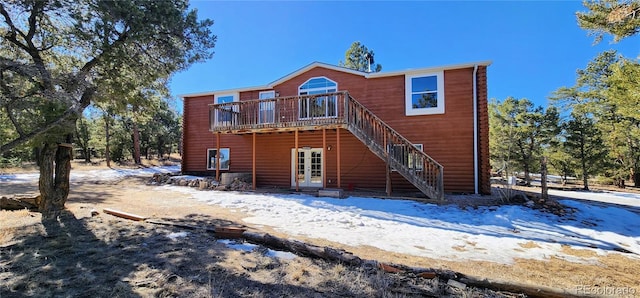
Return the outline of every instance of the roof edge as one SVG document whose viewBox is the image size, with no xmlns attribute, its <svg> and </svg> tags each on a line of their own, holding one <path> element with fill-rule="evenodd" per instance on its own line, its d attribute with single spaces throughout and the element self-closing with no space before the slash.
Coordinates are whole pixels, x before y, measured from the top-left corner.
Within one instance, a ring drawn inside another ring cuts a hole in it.
<svg viewBox="0 0 640 298">
<path fill-rule="evenodd" d="M 315 61 L 280 78 L 267 84 L 267 85 L 229 89 L 207 91 L 203 92 L 183 94 L 177 95 L 183 99 L 191 97 L 197 97 L 213 95 L 217 93 L 228 93 L 263 90 L 273 89 L 273 87 L 282 83 L 298 75 L 316 67 L 320 67 L 333 70 L 362 76 L 366 78 L 374 78 L 412 74 L 431 72 L 456 69 L 469 68 L 476 66 L 488 66 L 494 63 L 490 60 L 484 60 L 475 62 L 429 67 L 386 72 L 368 73 L 355 70 L 340 66 Z"/>
<path fill-rule="evenodd" d="M 248 91 L 264 90 L 273 88 L 269 85 L 264 85 L 262 86 L 244 87 L 240 88 L 226 89 L 206 91 L 194 93 L 180 94 L 177 96 L 184 99 L 190 97 L 197 97 L 213 95 L 217 93 L 219 94 L 228 93 L 232 93 Z"/>
<path fill-rule="evenodd" d="M 280 78 L 268 84 L 270 86 L 274 86 L 282 83 L 294 77 L 311 69 L 316 67 L 320 67 L 337 71 L 349 73 L 366 77 L 367 73 L 340 66 L 338 66 L 326 63 L 315 61 Z"/>
<path fill-rule="evenodd" d="M 430 72 L 467 68 L 470 68 L 476 66 L 488 66 L 492 64 L 492 60 L 484 60 L 486 61 L 471 62 L 467 63 L 453 64 L 441 66 L 427 67 L 424 68 L 408 69 L 397 71 L 384 72 L 372 73 L 367 73 L 366 76 L 368 78 L 372 78 L 392 76 L 410 74 Z"/>
</svg>

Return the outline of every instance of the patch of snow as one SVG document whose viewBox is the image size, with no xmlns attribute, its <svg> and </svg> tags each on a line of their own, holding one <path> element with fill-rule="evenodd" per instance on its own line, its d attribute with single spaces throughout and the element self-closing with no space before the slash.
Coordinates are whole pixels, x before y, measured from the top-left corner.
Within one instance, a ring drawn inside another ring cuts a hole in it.
<svg viewBox="0 0 640 298">
<path fill-rule="evenodd" d="M 439 259 L 488 261 L 508 264 L 519 258 L 544 260 L 552 256 L 573 261 L 582 260 L 563 252 L 562 245 L 570 245 L 575 248 L 592 250 L 601 255 L 622 248 L 640 255 L 640 215 L 615 207 L 604 208 L 577 201 L 561 201 L 577 210 L 572 218 L 565 218 L 520 206 L 498 206 L 463 209 L 452 205 L 442 206 L 411 201 L 388 200 L 363 197 L 352 197 L 345 199 L 322 198 L 301 194 L 261 194 L 230 192 L 203 192 L 184 187 L 164 186 L 159 189 L 166 188 L 188 194 L 200 201 L 231 209 L 238 209 L 251 215 L 243 220 L 254 225 L 270 226 L 284 233 L 324 239 L 352 246 L 368 245 L 389 251 Z M 527 245 L 530 241 L 536 245 Z"/>
<path fill-rule="evenodd" d="M 253 244 L 244 242 L 240 242 L 226 239 L 221 239 L 217 242 L 224 243 L 228 247 L 233 249 L 242 251 L 251 252 L 259 248 L 260 246 Z M 289 252 L 281 251 L 277 250 L 267 249 L 265 255 L 269 257 L 274 258 L 289 259 L 287 260 L 293 259 L 298 256 Z"/>
<path fill-rule="evenodd" d="M 609 191 L 591 192 L 593 191 L 567 191 L 550 189 L 548 194 L 552 195 L 567 198 L 594 201 L 633 207 L 640 208 L 640 194 Z"/>
<path fill-rule="evenodd" d="M 457 260 L 478 260 L 509 264 L 517 258 L 545 260 L 554 257 L 574 262 L 597 263 L 597 258 L 583 258 L 566 253 L 562 245 L 569 245 L 573 248 L 590 250 L 599 255 L 610 254 L 615 250 L 633 252 L 625 255 L 631 258 L 640 258 L 640 212 L 634 212 L 640 205 L 640 195 L 617 192 L 548 191 L 552 194 L 568 198 L 559 202 L 577 210 L 569 216 L 562 217 L 521 206 L 498 206 L 471 208 L 462 208 L 452 205 L 436 205 L 411 201 L 389 200 L 365 197 L 351 197 L 346 199 L 322 198 L 301 194 L 264 194 L 210 191 L 203 192 L 192 188 L 165 185 L 152 188 L 157 191 L 170 190 L 180 192 L 199 201 L 249 214 L 243 220 L 256 226 L 268 226 L 292 236 L 301 235 L 313 238 L 320 238 L 352 246 L 369 245 L 388 251 L 440 259 Z M 140 176 L 179 171 L 179 166 L 125 170 L 72 171 L 72 180 L 109 180 L 132 176 Z M 38 173 L 0 174 L 0 183 L 37 182 Z M 252 250 L 257 247 L 251 244 L 227 242 L 235 249 Z M 267 251 L 266 255 L 283 257 L 282 252 Z M 171 237 L 180 238 L 182 234 L 177 233 Z"/>
<path fill-rule="evenodd" d="M 188 232 L 173 232 L 165 236 L 170 239 L 175 240 L 178 238 L 183 238 L 187 236 L 188 236 Z"/>
<path fill-rule="evenodd" d="M 141 176 L 150 176 L 156 173 L 168 173 L 180 171 L 180 165 L 175 166 L 165 166 L 134 169 L 109 169 L 89 170 L 83 171 L 71 170 L 70 177 L 70 182 L 85 181 L 89 180 L 94 181 L 110 181 L 128 177 Z M 0 175 L 0 182 L 5 183 L 20 183 L 37 182 L 39 178 L 39 173 L 16 173 L 14 174 L 4 174 Z"/>
</svg>

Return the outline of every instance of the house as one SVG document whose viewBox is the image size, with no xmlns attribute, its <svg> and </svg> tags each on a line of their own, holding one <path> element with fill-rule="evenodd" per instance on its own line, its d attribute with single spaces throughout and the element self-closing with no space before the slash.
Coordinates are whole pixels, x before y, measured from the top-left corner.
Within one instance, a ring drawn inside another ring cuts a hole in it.
<svg viewBox="0 0 640 298">
<path fill-rule="evenodd" d="M 487 69 L 491 61 L 386 72 L 367 73 L 318 62 L 312 63 L 266 85 L 183 95 L 183 150 L 182 171 L 186 174 L 219 176 L 228 173 L 251 173 L 254 187 L 271 187 L 299 189 L 314 188 L 368 189 L 385 191 L 390 195 L 392 191 L 419 191 L 431 198 L 442 199 L 445 193 L 490 193 L 487 93 Z"/>
</svg>

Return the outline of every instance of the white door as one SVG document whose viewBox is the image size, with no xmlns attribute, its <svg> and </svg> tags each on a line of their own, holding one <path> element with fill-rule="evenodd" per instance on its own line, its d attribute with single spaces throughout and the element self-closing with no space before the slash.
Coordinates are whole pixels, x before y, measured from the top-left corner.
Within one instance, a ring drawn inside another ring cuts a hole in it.
<svg viewBox="0 0 640 298">
<path fill-rule="evenodd" d="M 275 101 L 263 101 L 259 103 L 259 114 L 258 120 L 260 124 L 267 123 L 274 123 Z M 272 99 L 275 98 L 275 91 L 264 91 L 259 93 L 259 99 L 262 100 Z"/>
<path fill-rule="evenodd" d="M 291 183 L 292 187 L 296 187 L 296 176 L 297 174 L 299 187 L 323 187 L 322 166 L 323 168 L 322 159 L 323 150 L 320 148 L 300 148 L 298 151 L 298 167 L 296 170 L 295 149 L 292 149 L 292 168 Z"/>
</svg>

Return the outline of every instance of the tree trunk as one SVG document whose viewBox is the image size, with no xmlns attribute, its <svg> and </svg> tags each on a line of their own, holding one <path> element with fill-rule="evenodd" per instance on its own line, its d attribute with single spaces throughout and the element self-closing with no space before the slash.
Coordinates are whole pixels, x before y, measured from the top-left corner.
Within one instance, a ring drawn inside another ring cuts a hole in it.
<svg viewBox="0 0 640 298">
<path fill-rule="evenodd" d="M 583 189 L 588 191 L 589 189 L 588 180 L 587 161 L 587 157 L 585 151 L 585 143 L 584 136 L 583 136 L 580 141 L 580 155 L 582 168 L 583 184 Z"/>
<path fill-rule="evenodd" d="M 141 160 L 140 139 L 138 126 L 136 122 L 132 122 L 133 129 L 133 133 L 132 131 L 133 137 L 133 157 L 136 164 L 139 165 L 141 164 Z"/>
<path fill-rule="evenodd" d="M 105 112 L 104 116 L 105 126 L 105 155 L 106 163 L 107 167 L 111 168 L 110 161 L 110 153 L 109 142 L 110 140 L 109 123 L 110 120 L 107 114 Z"/>
<path fill-rule="evenodd" d="M 43 220 L 54 220 L 64 208 L 65 203 L 69 193 L 69 182 L 71 166 L 72 149 L 71 145 L 46 142 L 41 150 L 39 163 L 40 167 L 39 188 L 41 195 L 41 199 L 38 206 L 38 210 L 42 213 Z"/>
<path fill-rule="evenodd" d="M 526 186 L 531 186 L 530 170 L 528 162 L 527 164 L 525 164 L 524 170 L 525 178 L 525 182 Z"/>
<path fill-rule="evenodd" d="M 635 172 L 632 168 L 631 174 L 631 178 L 633 182 L 635 187 L 640 187 L 640 172 L 636 171 Z"/>
<path fill-rule="evenodd" d="M 542 188 L 541 195 L 542 199 L 548 200 L 547 176 L 547 159 L 546 157 L 542 157 L 541 162 L 541 190 Z"/>
</svg>

